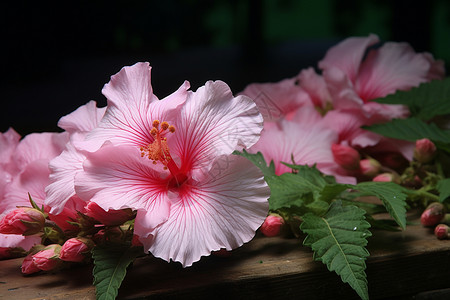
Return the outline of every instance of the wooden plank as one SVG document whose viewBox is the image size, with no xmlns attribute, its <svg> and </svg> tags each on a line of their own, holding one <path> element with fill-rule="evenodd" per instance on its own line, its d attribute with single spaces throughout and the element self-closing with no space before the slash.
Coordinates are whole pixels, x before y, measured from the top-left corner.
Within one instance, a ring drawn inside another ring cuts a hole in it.
<svg viewBox="0 0 450 300">
<path fill-rule="evenodd" d="M 277 297 L 284 299 L 331 299 L 335 298 L 358 299 L 357 295 L 349 286 L 342 283 L 336 274 L 328 272 L 325 266 L 312 260 L 312 253 L 308 248 L 301 246 L 301 240 L 276 237 L 268 238 L 258 236 L 253 241 L 234 251 L 231 257 L 224 258 L 211 256 L 204 258 L 189 268 L 183 269 L 180 264 L 166 262 L 149 256 L 137 259 L 127 275 L 119 292 L 119 299 L 137 299 L 145 297 L 156 299 L 266 299 Z M 371 299 L 393 298 L 398 299 L 409 299 L 413 295 L 427 291 L 450 288 L 450 241 L 438 241 L 429 229 L 417 224 L 408 226 L 404 232 L 373 231 L 368 247 L 371 255 L 367 262 L 367 271 Z M 21 259 L 0 261 L 0 299 L 95 299 L 95 290 L 91 285 L 92 280 L 91 267 L 86 266 L 31 276 L 23 276 L 20 272 Z"/>
</svg>

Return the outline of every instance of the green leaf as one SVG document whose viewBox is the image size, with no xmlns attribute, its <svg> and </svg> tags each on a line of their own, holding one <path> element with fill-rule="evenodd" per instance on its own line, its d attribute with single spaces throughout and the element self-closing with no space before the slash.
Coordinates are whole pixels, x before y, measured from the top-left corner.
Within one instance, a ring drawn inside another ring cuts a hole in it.
<svg viewBox="0 0 450 300">
<path fill-rule="evenodd" d="M 264 176 L 274 176 L 275 174 L 275 167 L 273 162 L 272 160 L 268 166 L 262 154 L 260 151 L 255 154 L 248 153 L 244 148 L 243 152 L 235 151 L 232 153 L 235 155 L 239 155 L 244 157 L 251 161 L 254 164 L 262 171 Z"/>
<path fill-rule="evenodd" d="M 370 194 L 379 198 L 383 203 L 389 213 L 401 228 L 405 230 L 406 224 L 406 199 L 407 195 L 404 191 L 404 188 L 392 182 L 363 182 L 356 185 L 355 189 Z"/>
<path fill-rule="evenodd" d="M 439 180 L 436 187 L 439 193 L 439 202 L 443 202 L 450 197 L 450 178 Z"/>
<path fill-rule="evenodd" d="M 300 229 L 307 234 L 303 244 L 312 248 L 314 252 L 314 259 L 326 264 L 330 271 L 334 271 L 340 276 L 342 281 L 349 284 L 357 293 L 363 299 L 368 299 L 368 288 L 365 270 L 366 266 L 365 261 L 369 254 L 365 247 L 367 244 L 367 237 L 371 236 L 369 229 L 370 225 L 364 218 L 365 211 L 355 206 L 342 206 L 340 200 L 332 203 L 331 207 L 324 217 L 320 217 L 311 213 L 305 214 Z"/>
<path fill-rule="evenodd" d="M 329 202 L 334 199 L 343 192 L 348 189 L 353 188 L 354 188 L 354 186 L 349 184 L 331 184 L 324 186 L 321 192 L 320 193 L 320 199 L 323 201 Z"/>
<path fill-rule="evenodd" d="M 423 83 L 419 86 L 413 88 L 408 91 L 398 91 L 394 94 L 389 95 L 383 98 L 372 100 L 379 103 L 386 104 L 402 104 L 408 106 L 412 116 L 424 120 L 429 120 L 435 116 L 449 114 L 450 112 L 450 77 L 443 80 L 435 80 L 427 83 Z"/>
<path fill-rule="evenodd" d="M 407 119 L 394 119 L 387 123 L 371 125 L 372 126 L 364 126 L 363 128 L 374 132 L 389 138 L 411 141 L 415 141 L 423 138 L 427 138 L 438 144 L 450 144 L 450 130 L 442 130 L 433 123 L 428 124 L 416 118 L 409 118 Z"/>
<path fill-rule="evenodd" d="M 96 287 L 96 300 L 114 300 L 117 296 L 119 288 L 126 274 L 126 269 L 143 250 L 139 247 L 131 247 L 124 245 L 115 244 L 113 245 L 108 245 L 96 246 L 92 251 L 95 266 L 93 270 L 94 280 L 94 284 Z"/>
<path fill-rule="evenodd" d="M 266 179 L 271 190 L 271 195 L 269 199 L 269 208 L 272 210 L 277 210 L 283 208 L 289 208 L 293 206 L 301 207 L 305 204 L 314 200 L 314 193 L 319 193 L 319 187 L 318 187 L 309 181 L 296 174 L 289 173 L 285 173 L 280 176 L 273 176 Z"/>
<path fill-rule="evenodd" d="M 287 166 L 296 171 L 296 174 L 301 177 L 320 187 L 322 187 L 326 185 L 327 184 L 332 184 L 336 183 L 335 178 L 332 176 L 326 175 L 322 173 L 317 169 L 315 165 L 311 167 L 307 165 L 302 165 L 288 164 L 283 162 L 283 164 Z"/>
</svg>

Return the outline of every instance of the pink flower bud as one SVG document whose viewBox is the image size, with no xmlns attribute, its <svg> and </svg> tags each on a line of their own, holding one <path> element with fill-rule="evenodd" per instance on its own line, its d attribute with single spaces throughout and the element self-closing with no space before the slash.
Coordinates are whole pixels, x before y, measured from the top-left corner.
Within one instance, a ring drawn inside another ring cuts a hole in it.
<svg viewBox="0 0 450 300">
<path fill-rule="evenodd" d="M 434 202 L 429 205 L 424 211 L 421 216 L 421 224 L 424 226 L 434 226 L 440 223 L 443 218 L 445 217 L 445 213 L 443 204 L 438 202 Z"/>
<path fill-rule="evenodd" d="M 99 205 L 94 202 L 89 202 L 85 208 L 86 210 L 86 215 L 94 219 L 107 226 L 113 226 L 120 225 L 129 220 L 133 219 L 135 215 L 131 209 L 114 210 L 110 209 L 111 210 L 106 211 L 99 206 Z"/>
<path fill-rule="evenodd" d="M 359 169 L 360 157 L 359 153 L 353 148 L 348 146 L 337 144 L 333 144 L 331 147 L 332 152 L 335 162 L 345 169 L 350 170 L 357 170 Z"/>
<path fill-rule="evenodd" d="M 364 159 L 360 160 L 360 164 L 359 162 L 361 173 L 364 175 L 370 177 L 374 177 L 379 173 L 381 168 L 381 165 L 377 160 L 370 158 L 366 159 Z"/>
<path fill-rule="evenodd" d="M 40 211 L 36 209 L 27 207 L 20 207 L 5 215 L 0 222 L 0 233 L 7 234 L 21 234 L 25 236 L 35 234 L 41 231 L 45 224 L 45 215 Z"/>
<path fill-rule="evenodd" d="M 284 219 L 281 216 L 277 214 L 271 213 L 266 218 L 263 224 L 261 225 L 260 230 L 265 236 L 270 237 L 276 236 L 280 234 L 281 230 L 285 223 Z"/>
<path fill-rule="evenodd" d="M 53 244 L 46 247 L 32 256 L 32 260 L 35 266 L 41 270 L 47 271 L 52 270 L 59 266 L 61 264 L 61 260 L 59 259 L 59 255 L 61 248 L 61 246 L 57 244 Z"/>
<path fill-rule="evenodd" d="M 436 153 L 436 148 L 435 144 L 425 137 L 424 139 L 417 140 L 415 144 L 414 154 L 414 158 L 419 162 L 424 163 L 428 163 L 432 161 Z"/>
<path fill-rule="evenodd" d="M 448 226 L 444 224 L 438 224 L 435 228 L 434 233 L 437 238 L 441 240 L 450 238 L 449 237 L 449 226 Z"/>
<path fill-rule="evenodd" d="M 73 238 L 66 241 L 63 245 L 60 252 L 59 258 L 64 261 L 79 262 L 83 261 L 89 253 L 92 248 L 93 248 L 94 244 L 90 239 L 85 238 L 81 237 Z"/>
<path fill-rule="evenodd" d="M 21 270 L 23 274 L 32 274 L 41 271 L 34 263 L 33 260 L 33 254 L 29 254 L 29 255 L 25 257 L 23 261 L 21 266 Z"/>
<path fill-rule="evenodd" d="M 376 176 L 372 179 L 372 181 L 377 182 L 395 182 L 399 179 L 394 174 L 390 173 L 383 173 Z"/>
</svg>

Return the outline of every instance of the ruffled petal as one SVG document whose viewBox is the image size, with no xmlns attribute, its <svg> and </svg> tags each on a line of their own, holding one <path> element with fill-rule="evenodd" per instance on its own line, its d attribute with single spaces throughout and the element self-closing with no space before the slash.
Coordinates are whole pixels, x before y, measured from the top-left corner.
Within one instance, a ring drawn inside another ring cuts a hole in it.
<svg viewBox="0 0 450 300">
<path fill-rule="evenodd" d="M 318 65 L 320 69 L 325 70 L 332 68 L 336 68 L 342 70 L 347 76 L 351 82 L 355 82 L 362 61 L 367 49 L 371 46 L 379 42 L 379 38 L 375 34 L 371 34 L 367 37 L 354 37 L 348 38 L 328 50 L 324 58 Z"/>
<path fill-rule="evenodd" d="M 83 170 L 83 163 L 86 157 L 83 153 L 78 151 L 71 143 L 67 143 L 67 149 L 49 163 L 50 172 L 50 178 L 49 176 L 50 184 L 45 188 L 46 194 L 45 204 L 51 207 L 50 213 L 57 214 L 61 213 L 67 201 L 76 194 L 74 185 L 75 175 Z"/>
<path fill-rule="evenodd" d="M 316 73 L 315 69 L 311 67 L 301 71 L 297 76 L 298 82 L 299 80 L 299 85 L 303 90 L 307 92 L 314 106 L 322 108 L 326 108 L 327 102 L 331 102 L 331 97 L 328 90 L 326 83 L 323 77 Z"/>
<path fill-rule="evenodd" d="M 240 94 L 247 96 L 254 100 L 265 121 L 275 121 L 288 116 L 299 108 L 311 102 L 310 96 L 296 84 L 296 78 L 292 79 L 287 79 L 274 83 L 253 83 L 247 86 Z"/>
<path fill-rule="evenodd" d="M 155 230 L 154 235 L 146 239 L 141 237 L 145 250 L 149 250 L 154 256 L 159 257 L 167 261 L 173 260 L 179 262 L 185 267 L 191 265 L 203 256 L 207 256 L 213 251 L 223 248 L 230 250 L 234 249 L 251 240 L 254 236 L 255 232 L 263 222 L 268 212 L 268 199 L 270 191 L 259 169 L 247 160 L 238 156 L 226 156 L 217 158 L 224 162 L 215 165 L 209 174 L 206 174 L 202 181 L 193 184 L 180 191 L 179 198 L 171 206 L 169 219 Z"/>
<path fill-rule="evenodd" d="M 359 75 L 355 83 L 355 88 L 360 97 L 365 101 L 385 96 L 399 90 L 405 90 L 417 86 L 421 83 L 427 81 L 427 76 L 431 65 L 427 58 L 422 54 L 417 54 L 407 43 L 400 43 L 388 42 L 378 49 L 370 51 L 367 56 L 361 67 Z"/>
<path fill-rule="evenodd" d="M 281 129 L 274 127 L 264 130 L 259 141 L 249 151 L 253 153 L 261 151 L 267 163 L 273 160 L 275 167 L 277 176 L 292 170 L 280 162 L 292 163 L 311 166 L 315 164 L 320 171 L 323 166 L 335 165 L 331 149 L 331 145 L 336 142 L 338 137 L 336 133 L 329 129 L 319 124 L 306 124 L 290 122 L 281 122 Z"/>
<path fill-rule="evenodd" d="M 96 127 L 103 116 L 105 112 L 106 108 L 96 108 L 96 101 L 91 101 L 84 105 L 81 106 L 71 113 L 61 118 L 58 122 L 58 126 L 63 129 L 70 133 L 79 132 L 88 132 Z"/>
<path fill-rule="evenodd" d="M 111 82 L 104 87 L 103 92 L 108 99 L 115 99 L 108 102 L 107 109 L 103 118 L 97 127 L 88 134 L 85 141 L 76 143 L 76 147 L 92 152 L 98 150 L 105 141 L 109 141 L 116 145 L 132 145 L 138 147 L 145 146 L 154 140 L 150 133 L 154 120 L 165 121 L 173 123 L 179 111 L 179 106 L 183 104 L 187 96 L 187 91 L 190 87 L 189 82 L 185 81 L 177 91 L 162 100 L 157 100 L 156 96 L 149 96 L 152 92 L 150 81 L 150 67 L 146 64 L 137 64 L 133 66 L 125 68 L 116 75 L 112 76 Z"/>
<path fill-rule="evenodd" d="M 131 208 L 138 211 L 142 210 L 147 212 L 146 217 L 148 221 L 146 226 L 147 234 L 150 234 L 154 228 L 167 219 L 170 205 L 167 195 L 168 183 L 168 179 L 160 177 L 162 172 L 155 171 L 154 165 L 147 158 L 142 158 L 138 149 L 133 147 L 107 145 L 93 153 L 87 153 L 85 161 L 83 165 L 84 171 L 78 173 L 75 177 L 75 190 L 77 195 L 82 199 L 86 201 L 92 201 L 98 204 L 103 210 Z M 169 171 L 164 171 L 168 177 Z"/>
<path fill-rule="evenodd" d="M 176 132 L 169 142 L 170 149 L 180 157 L 182 164 L 181 168 L 186 171 L 195 168 L 208 167 L 214 158 L 224 154 L 230 154 L 235 150 L 250 147 L 256 142 L 262 129 L 263 119 L 256 106 L 254 101 L 245 96 L 233 97 L 229 87 L 224 82 L 218 81 L 214 82 L 210 81 L 190 95 L 182 109 L 179 118 L 175 121 Z"/>
</svg>

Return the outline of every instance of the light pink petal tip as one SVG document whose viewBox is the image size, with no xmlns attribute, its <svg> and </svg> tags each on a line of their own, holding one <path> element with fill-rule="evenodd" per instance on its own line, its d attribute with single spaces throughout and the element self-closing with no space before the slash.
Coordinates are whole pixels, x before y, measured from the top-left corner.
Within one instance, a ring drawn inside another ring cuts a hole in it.
<svg viewBox="0 0 450 300">
<path fill-rule="evenodd" d="M 100 108 L 96 108 L 96 101 L 91 101 L 84 105 L 81 106 L 71 113 L 61 118 L 58 122 L 58 126 L 63 129 L 70 133 L 79 132 L 88 132 L 96 127 L 103 116 L 107 107 Z"/>
<path fill-rule="evenodd" d="M 323 60 L 319 62 L 318 67 L 323 70 L 325 69 L 336 68 L 342 70 L 353 83 L 357 76 L 359 69 L 367 48 L 379 42 L 379 38 L 375 34 L 371 34 L 367 37 L 354 37 L 348 38 L 328 50 Z"/>
</svg>

